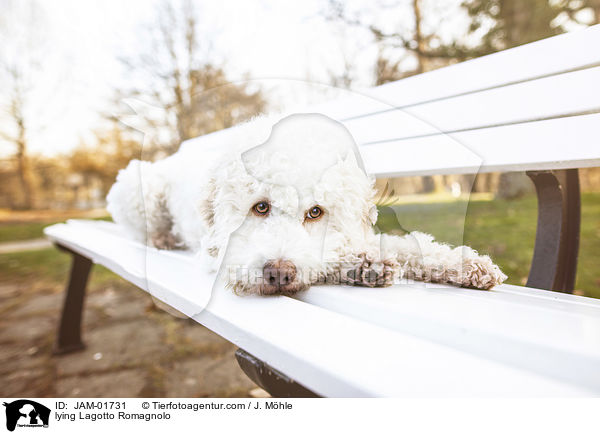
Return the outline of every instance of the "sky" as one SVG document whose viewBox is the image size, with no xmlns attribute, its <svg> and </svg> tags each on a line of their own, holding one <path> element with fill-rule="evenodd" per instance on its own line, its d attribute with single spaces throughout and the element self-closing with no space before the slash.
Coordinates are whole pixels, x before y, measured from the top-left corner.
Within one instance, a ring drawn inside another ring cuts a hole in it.
<svg viewBox="0 0 600 434">
<path fill-rule="evenodd" d="M 5 29 L 0 45 L 0 55 L 22 57 L 24 40 L 42 64 L 31 77 L 30 107 L 32 120 L 30 143 L 30 151 L 49 155 L 68 151 L 83 140 L 90 140 L 93 129 L 101 125 L 100 112 L 110 112 L 115 109 L 110 103 L 115 87 L 127 87 L 129 76 L 119 57 L 135 57 L 138 52 L 147 49 L 149 28 L 156 19 L 157 1 L 149 0 L 51 0 L 37 0 L 33 13 L 27 6 L 29 2 L 18 0 L 0 0 L 3 13 L 0 23 Z M 242 80 L 248 76 L 264 85 L 273 107 L 285 106 L 288 102 L 305 103 L 329 97 L 328 86 L 309 86 L 305 83 L 329 83 L 330 72 L 341 73 L 344 58 L 349 59 L 356 71 L 355 87 L 371 86 L 373 65 L 377 50 L 367 32 L 328 21 L 323 13 L 327 8 L 327 0 L 279 1 L 257 0 L 196 1 L 199 17 L 202 43 L 206 46 L 209 60 L 223 66 L 230 80 Z M 458 12 L 460 0 L 438 0 L 430 9 L 451 32 L 465 24 Z M 411 18 L 408 0 L 406 13 L 380 14 L 376 17 L 386 26 L 410 26 Z M 372 2 L 356 0 L 350 5 L 372 20 Z M 13 152 L 3 145 L 0 154 Z"/>
</svg>

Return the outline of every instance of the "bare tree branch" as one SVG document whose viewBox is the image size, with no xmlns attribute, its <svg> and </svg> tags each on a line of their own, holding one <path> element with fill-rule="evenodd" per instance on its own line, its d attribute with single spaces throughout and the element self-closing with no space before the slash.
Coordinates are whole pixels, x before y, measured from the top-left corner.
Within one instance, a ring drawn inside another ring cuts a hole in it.
<svg viewBox="0 0 600 434">
<path fill-rule="evenodd" d="M 147 77 L 147 86 L 129 89 L 122 93 L 126 95 L 140 97 L 149 102 L 164 109 L 163 119 L 146 119 L 147 127 L 154 130 L 170 131 L 171 140 L 167 143 L 163 142 L 160 146 L 168 152 L 174 151 L 180 141 L 230 126 L 251 117 L 264 110 L 266 102 L 261 92 L 251 92 L 245 83 L 229 83 L 223 69 L 213 65 L 203 53 L 200 44 L 199 23 L 194 5 L 190 0 L 185 0 L 175 7 L 169 2 L 164 2 L 161 6 L 153 32 L 154 38 L 151 52 L 142 53 L 136 58 L 124 59 L 123 64 L 134 73 L 144 73 Z"/>
</svg>

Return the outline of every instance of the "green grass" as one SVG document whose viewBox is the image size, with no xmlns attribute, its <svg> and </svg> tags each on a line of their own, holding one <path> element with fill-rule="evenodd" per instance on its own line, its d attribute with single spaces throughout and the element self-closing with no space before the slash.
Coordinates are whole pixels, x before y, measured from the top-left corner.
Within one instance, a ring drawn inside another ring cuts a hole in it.
<svg viewBox="0 0 600 434">
<path fill-rule="evenodd" d="M 381 208 L 378 226 L 384 232 L 402 232 L 401 228 L 431 233 L 439 240 L 455 245 L 466 244 L 483 253 L 489 254 L 508 276 L 508 283 L 522 285 L 526 282 L 534 247 L 537 218 L 537 202 L 534 196 L 508 201 L 504 200 L 439 203 L 429 203 L 407 204 Z M 600 193 L 584 193 L 582 197 L 582 212 L 581 239 L 576 287 L 579 293 L 592 297 L 600 298 L 600 272 L 597 265 L 600 254 Z"/>
<path fill-rule="evenodd" d="M 19 241 L 44 237 L 43 236 L 43 228 L 53 222 L 35 222 L 31 223 L 18 223 L 0 224 L 0 242 Z"/>
<path fill-rule="evenodd" d="M 71 255 L 60 251 L 55 248 L 50 248 L 39 250 L 18 252 L 0 255 L 0 284 L 6 282 L 22 284 L 33 283 L 44 283 L 52 286 L 57 285 L 63 285 L 67 280 L 71 262 Z M 93 267 L 92 275 L 94 284 L 105 284 L 114 281 L 122 280 L 121 278 L 102 266 L 97 265 Z"/>
<path fill-rule="evenodd" d="M 8 223 L 0 223 L 0 242 L 7 242 L 29 240 L 44 237 L 43 228 L 52 224 L 63 222 L 64 218 L 60 220 L 53 220 L 40 222 Z M 101 220 L 110 220 L 110 217 L 95 218 Z"/>
</svg>

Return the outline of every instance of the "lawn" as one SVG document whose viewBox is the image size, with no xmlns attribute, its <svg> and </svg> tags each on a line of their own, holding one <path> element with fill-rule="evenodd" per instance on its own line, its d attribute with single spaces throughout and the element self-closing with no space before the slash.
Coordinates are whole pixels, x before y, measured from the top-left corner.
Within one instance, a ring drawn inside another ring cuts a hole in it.
<svg viewBox="0 0 600 434">
<path fill-rule="evenodd" d="M 18 252 L 7 254 L 0 254 L 0 284 L 9 281 L 14 283 L 35 282 L 35 283 L 56 284 L 65 283 L 67 278 L 71 260 L 71 256 L 54 248 Z M 93 273 L 95 283 L 104 283 L 113 279 L 121 279 L 117 276 L 102 266 L 95 266 Z"/>
<path fill-rule="evenodd" d="M 7 283 L 25 284 L 29 283 L 44 284 L 56 287 L 62 287 L 66 281 L 70 265 L 70 255 L 60 252 L 54 248 L 38 250 L 17 252 L 8 254 L 0 254 L 0 284 Z M 55 213 L 30 212 L 15 214 L 19 218 L 13 218 L 5 213 L 0 213 L 0 242 L 10 242 L 41 238 L 44 238 L 43 227 L 62 222 L 69 218 L 91 218 L 97 220 L 112 220 L 105 212 L 90 211 L 92 212 L 80 211 L 79 212 Z M 122 279 L 102 266 L 95 266 L 92 275 L 92 285 L 94 286 L 121 280 Z"/>
<path fill-rule="evenodd" d="M 89 218 L 106 220 L 110 220 L 110 217 L 106 216 L 106 212 L 96 211 L 62 212 L 45 212 L 41 211 L 17 212 L 10 213 L 6 211 L 0 212 L 0 242 L 6 242 L 19 241 L 39 238 L 43 238 L 43 228 L 52 224 L 62 222 L 69 218 Z"/>
<path fill-rule="evenodd" d="M 16 223 L 9 223 L 0 225 L 0 242 L 5 242 L 20 241 L 39 238 L 43 238 L 43 228 L 54 223 L 58 223 L 58 221 L 54 222 L 50 221 L 51 222 L 38 222 Z"/>
<path fill-rule="evenodd" d="M 408 203 L 391 207 L 380 207 L 379 230 L 402 233 L 402 228 L 432 233 L 437 239 L 454 245 L 467 244 L 484 253 L 490 254 L 508 276 L 508 283 L 523 285 L 526 281 L 534 245 L 537 214 L 537 200 L 533 196 L 511 201 L 499 200 L 461 200 L 450 202 L 432 202 Z M 600 271 L 597 266 L 600 253 L 600 193 L 587 193 L 582 195 L 582 228 L 577 283 L 577 293 L 592 297 L 600 298 Z M 37 251 L 0 255 L 0 281 L 42 280 L 58 284 L 65 281 L 69 257 L 52 249 Z M 41 230 L 47 223 L 0 223 L 0 234 L 6 234 L 13 239 L 37 238 L 42 235 Z M 105 282 L 119 278 L 101 267 L 96 267 L 94 282 Z"/>
</svg>

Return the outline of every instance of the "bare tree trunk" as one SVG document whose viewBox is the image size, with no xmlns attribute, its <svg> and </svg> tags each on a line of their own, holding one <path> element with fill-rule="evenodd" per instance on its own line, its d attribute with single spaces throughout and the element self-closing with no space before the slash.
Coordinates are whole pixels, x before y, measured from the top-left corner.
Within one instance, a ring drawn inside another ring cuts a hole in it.
<svg viewBox="0 0 600 434">
<path fill-rule="evenodd" d="M 424 60 L 422 54 L 425 50 L 425 42 L 422 34 L 422 30 L 421 25 L 422 19 L 420 5 L 420 0 L 413 0 L 414 23 L 415 27 L 415 34 L 414 36 L 417 47 L 415 53 L 417 60 L 417 73 L 421 73 L 425 71 Z"/>
<path fill-rule="evenodd" d="M 29 181 L 28 170 L 28 165 L 27 156 L 25 150 L 26 149 L 25 142 L 20 141 L 18 145 L 17 160 L 17 172 L 19 181 L 23 195 L 23 198 L 19 206 L 25 209 L 31 209 L 33 205 L 32 192 L 31 186 Z"/>
<path fill-rule="evenodd" d="M 266 103 L 260 90 L 253 90 L 249 84 L 229 82 L 223 68 L 210 64 L 208 49 L 210 41 L 201 35 L 197 20 L 196 3 L 191 0 L 184 0 L 177 2 L 161 1 L 157 13 L 156 32 L 151 32 L 152 52 L 142 52 L 139 56 L 123 62 L 132 70 L 143 70 L 151 76 L 150 80 L 138 88 L 126 89 L 121 95 L 133 94 L 137 97 L 144 96 L 163 109 L 163 114 L 158 117 L 143 119 L 149 131 L 156 132 L 152 149 L 143 148 L 148 159 L 175 152 L 182 141 L 228 127 L 235 123 L 247 120 L 264 110 Z"/>
<path fill-rule="evenodd" d="M 594 20 L 593 24 L 597 24 L 600 23 L 600 0 L 592 0 L 591 2 L 590 0 L 590 5 L 593 11 L 594 15 Z"/>
<path fill-rule="evenodd" d="M 20 206 L 25 209 L 31 209 L 33 204 L 31 183 L 29 177 L 27 153 L 27 142 L 25 118 L 23 109 L 24 97 L 19 86 L 15 85 L 15 93 L 11 102 L 10 110 L 10 114 L 15 124 L 17 131 L 17 135 L 14 143 L 17 148 L 16 159 L 17 157 L 17 174 L 23 196 Z M 15 83 L 17 83 L 18 78 L 15 71 Z"/>
</svg>

